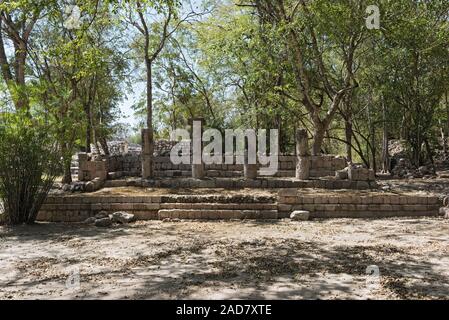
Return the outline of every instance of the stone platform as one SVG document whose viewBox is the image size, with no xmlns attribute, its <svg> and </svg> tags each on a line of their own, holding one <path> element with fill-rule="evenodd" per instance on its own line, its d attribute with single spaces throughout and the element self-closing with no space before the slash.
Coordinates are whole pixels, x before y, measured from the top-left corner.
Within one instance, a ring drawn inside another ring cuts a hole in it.
<svg viewBox="0 0 449 320">
<path fill-rule="evenodd" d="M 280 191 L 278 199 L 278 209 L 280 217 L 288 217 L 292 211 L 302 210 L 309 211 L 312 218 L 376 218 L 389 217 L 412 216 L 438 216 L 442 202 L 438 197 L 421 195 L 385 193 L 377 192 L 343 192 L 336 191 L 332 193 L 319 192 L 307 193 L 289 189 Z"/>
<path fill-rule="evenodd" d="M 114 180 L 109 180 L 105 181 L 104 187 L 108 188 L 125 187 L 142 187 L 165 188 L 222 188 L 226 189 L 261 188 L 275 189 L 288 188 L 313 188 L 335 190 L 343 189 L 358 190 L 378 189 L 378 184 L 374 181 L 360 181 L 338 180 L 333 177 L 319 178 L 311 180 L 298 180 L 294 178 L 271 178 L 259 178 L 251 180 L 247 180 L 242 178 L 208 178 L 204 179 L 182 178 L 169 178 L 149 180 L 143 180 L 139 178 L 134 178 Z"/>
<path fill-rule="evenodd" d="M 103 210 L 109 213 L 124 211 L 135 214 L 138 219 L 147 220 L 153 220 L 170 218 L 183 219 L 223 220 L 236 219 L 276 219 L 289 217 L 292 211 L 301 210 L 311 211 L 311 218 L 370 218 L 412 216 L 438 216 L 442 203 L 438 197 L 410 194 L 398 194 L 377 192 L 344 190 L 340 191 L 329 191 L 321 189 L 300 189 L 266 190 L 246 190 L 230 192 L 222 189 L 216 194 L 204 194 L 200 189 L 195 191 L 187 190 L 182 194 L 173 194 L 169 191 L 158 192 L 158 188 L 146 193 L 139 188 L 134 188 L 127 194 L 114 194 L 113 188 L 108 192 L 77 195 L 66 194 L 49 196 L 38 216 L 38 220 L 42 221 L 63 222 L 81 222 Z"/>
</svg>

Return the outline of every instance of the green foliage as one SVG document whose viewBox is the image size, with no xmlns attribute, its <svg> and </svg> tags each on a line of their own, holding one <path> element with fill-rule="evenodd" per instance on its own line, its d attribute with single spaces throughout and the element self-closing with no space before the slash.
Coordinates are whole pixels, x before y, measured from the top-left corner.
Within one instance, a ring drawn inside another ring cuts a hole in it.
<svg viewBox="0 0 449 320">
<path fill-rule="evenodd" d="M 152 94 L 150 98 L 145 94 L 134 106 L 143 127 L 151 110 L 155 136 L 167 138 L 171 129 L 188 126 L 188 120 L 193 117 L 205 117 L 207 126 L 220 129 L 241 127 L 278 128 L 281 134 L 281 151 L 293 151 L 295 128 L 305 127 L 311 136 L 316 134 L 321 122 L 327 125 L 322 151 L 342 154 L 349 143 L 355 159 L 373 167 L 380 162 L 383 133 L 389 138 L 406 140 L 411 158 L 416 165 L 431 161 L 426 144 L 438 149 L 442 130 L 449 134 L 449 108 L 445 99 L 449 90 L 448 19 L 449 5 L 447 1 L 380 0 L 375 3 L 381 8 L 381 30 L 367 30 L 365 23 L 367 5 L 374 4 L 366 0 L 317 0 L 301 2 L 295 0 L 275 1 L 265 0 L 251 1 L 205 0 L 203 8 L 195 8 L 197 16 L 186 22 L 184 15 L 200 2 L 147 0 L 135 1 L 74 1 L 81 9 L 83 23 L 79 29 L 69 30 L 64 27 L 64 1 L 43 1 L 17 0 L 0 2 L 0 9 L 10 14 L 20 30 L 34 17 L 39 17 L 29 38 L 25 86 L 1 80 L 0 88 L 4 92 L 0 97 L 2 110 L 10 110 L 26 95 L 30 115 L 42 114 L 55 129 L 60 154 L 65 160 L 66 172 L 73 152 L 92 143 L 102 142 L 125 131 L 121 124 L 119 107 L 131 83 L 150 80 L 146 88 Z M 338 90 L 349 87 L 338 107 L 332 110 L 333 94 L 329 87 Z M 288 19 L 277 16 L 273 12 L 260 10 L 261 5 L 277 9 L 282 2 Z M 310 83 L 309 97 L 318 111 L 314 113 L 305 102 L 304 80 Z M 295 41 L 303 56 L 304 74 L 297 74 L 298 62 L 294 45 Z M 2 36 L 11 46 L 11 36 L 3 27 Z M 12 66 L 16 60 L 12 49 L 7 51 Z M 150 59 L 151 69 L 146 71 L 145 55 Z M 295 39 L 286 36 L 293 30 Z M 210 13 L 197 14 L 204 8 Z M 131 139 L 138 141 L 140 133 Z"/>
<path fill-rule="evenodd" d="M 29 118 L 27 114 L 3 113 L 0 117 L 0 198 L 5 210 L 3 221 L 12 225 L 25 223 L 29 224 L 34 222 L 41 207 L 55 179 L 60 173 L 59 161 L 53 128 L 40 117 Z"/>
</svg>

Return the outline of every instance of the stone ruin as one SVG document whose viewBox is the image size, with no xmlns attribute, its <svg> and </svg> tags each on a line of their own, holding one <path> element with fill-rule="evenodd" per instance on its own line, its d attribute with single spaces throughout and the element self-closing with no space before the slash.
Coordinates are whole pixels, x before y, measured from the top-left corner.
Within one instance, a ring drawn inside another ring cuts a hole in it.
<svg viewBox="0 0 449 320">
<path fill-rule="evenodd" d="M 406 142 L 401 140 L 390 140 L 388 149 L 390 157 L 390 172 L 392 177 L 396 179 L 403 179 L 426 178 L 431 178 L 436 177 L 436 168 L 432 165 L 425 165 L 418 167 L 414 166 L 409 159 L 409 154 L 407 154 L 405 146 Z M 444 158 L 436 157 L 434 159 L 436 163 L 445 162 L 444 155 L 440 155 Z"/>
<path fill-rule="evenodd" d="M 449 219 L 449 200 L 445 199 L 443 209 L 438 196 L 399 194 L 373 190 L 369 192 L 363 191 L 377 188 L 375 171 L 356 164 L 348 164 L 344 157 L 331 155 L 311 156 L 309 149 L 309 138 L 306 130 L 298 130 L 295 135 L 296 153 L 279 155 L 279 169 L 275 176 L 267 177 L 260 175 L 261 166 L 247 164 L 184 164 L 176 165 L 171 162 L 170 151 L 178 142 L 164 140 L 156 141 L 151 161 L 154 171 L 154 178 L 142 179 L 148 146 L 144 144 L 143 151 L 131 151 L 127 143 L 119 143 L 112 155 L 78 153 L 77 174 L 84 191 L 90 192 L 105 187 L 113 188 L 130 186 L 149 188 L 180 188 L 179 193 L 168 192 L 161 194 L 143 193 L 123 195 L 115 194 L 86 194 L 80 195 L 56 194 L 49 196 L 39 214 L 38 220 L 60 222 L 88 222 L 100 228 L 135 220 L 160 220 L 199 219 L 203 220 L 252 219 L 278 219 L 289 218 L 298 221 L 320 218 L 360 218 L 406 216 L 435 216 L 442 215 Z M 239 189 L 250 188 L 254 190 L 231 193 L 208 194 L 195 188 Z M 261 193 L 259 188 L 278 189 L 277 195 Z M 341 192 L 331 192 L 327 190 L 341 190 Z"/>
<path fill-rule="evenodd" d="M 441 208 L 440 209 L 439 213 L 442 217 L 443 215 L 445 219 L 449 219 L 449 197 L 445 197 L 443 201 L 443 207 Z"/>
<path fill-rule="evenodd" d="M 129 154 L 127 153 L 135 154 L 139 154 L 143 151 L 142 150 L 141 146 L 138 144 L 130 143 L 127 141 L 109 141 L 107 142 L 109 154 L 112 155 Z M 91 147 L 92 152 L 90 152 L 94 155 L 104 155 L 105 153 L 103 149 L 99 149 L 96 145 L 92 144 Z"/>
<path fill-rule="evenodd" d="M 151 179 L 142 179 L 142 175 L 145 152 L 132 152 L 124 147 L 117 148 L 118 151 L 108 156 L 82 153 L 78 155 L 77 177 L 84 185 L 83 191 L 91 192 L 104 187 L 119 187 L 130 186 L 150 188 L 180 188 L 180 194 L 174 194 L 169 191 L 165 194 L 138 194 L 134 195 L 94 194 L 78 195 L 57 194 L 50 196 L 46 201 L 39 215 L 39 219 L 44 221 L 73 222 L 89 221 L 99 227 L 111 225 L 115 222 L 132 221 L 136 219 L 150 220 L 203 219 L 276 219 L 289 218 L 299 221 L 318 218 L 360 218 L 406 216 L 434 216 L 443 215 L 449 218 L 449 200 L 445 199 L 443 209 L 437 196 L 399 195 L 395 193 L 388 193 L 383 190 L 370 192 L 358 191 L 377 188 L 374 171 L 357 164 L 348 164 L 344 157 L 329 155 L 312 156 L 309 151 L 309 138 L 306 130 L 298 130 L 295 135 L 296 143 L 296 151 L 294 155 L 288 154 L 279 155 L 279 170 L 274 177 L 260 176 L 260 165 L 238 164 L 202 164 L 198 165 L 184 164 L 176 165 L 171 162 L 170 151 L 177 142 L 163 140 L 155 143 L 152 162 L 155 177 Z M 251 190 L 248 194 L 244 191 L 236 193 L 204 194 L 190 190 L 198 188 L 239 189 L 249 188 L 254 189 L 262 188 L 279 189 L 277 194 L 259 194 L 257 190 Z M 335 194 L 327 190 L 343 190 Z"/>
<path fill-rule="evenodd" d="M 257 188 L 270 187 L 276 188 L 291 187 L 321 187 L 331 189 L 364 189 L 377 188 L 374 171 L 359 165 L 348 165 L 345 158 L 340 156 L 328 155 L 313 156 L 309 154 L 308 135 L 305 130 L 298 130 L 296 134 L 296 155 L 284 154 L 279 155 L 279 171 L 272 177 L 263 177 L 259 175 L 260 165 L 244 164 L 173 164 L 170 158 L 171 149 L 179 142 L 164 140 L 155 141 L 152 160 L 153 174 L 150 185 L 157 187 L 251 187 Z M 127 142 L 114 142 L 114 151 L 109 155 L 78 153 L 78 167 L 74 168 L 80 182 L 84 182 L 84 191 L 92 192 L 99 189 L 108 181 L 112 181 L 128 177 L 142 177 L 143 170 L 145 165 L 145 143 L 141 152 L 135 148 L 131 151 Z M 188 181 L 184 183 L 178 181 L 187 178 L 202 180 L 209 179 L 203 183 Z M 227 179 L 244 180 L 248 183 L 232 183 L 221 181 Z M 290 178 L 299 181 L 309 181 L 305 184 L 284 182 Z M 108 182 L 107 186 L 120 186 L 122 185 Z M 265 183 L 266 180 L 273 180 Z M 149 185 L 144 183 L 139 185 Z"/>
</svg>

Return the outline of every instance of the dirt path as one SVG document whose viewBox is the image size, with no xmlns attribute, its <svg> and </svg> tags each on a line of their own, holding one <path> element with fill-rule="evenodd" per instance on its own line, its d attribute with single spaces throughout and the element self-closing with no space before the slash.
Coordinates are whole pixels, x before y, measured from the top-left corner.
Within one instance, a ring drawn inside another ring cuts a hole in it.
<svg viewBox="0 0 449 320">
<path fill-rule="evenodd" d="M 119 226 L 109 229 L 98 229 L 94 227 L 58 224 L 44 224 L 10 230 L 0 227 L 0 299 L 56 299 L 61 298 L 98 299 L 176 299 L 244 299 L 248 298 L 305 299 L 366 299 L 449 298 L 449 221 L 440 219 L 411 219 L 359 220 L 339 219 L 334 220 L 294 223 L 289 221 L 265 222 L 183 222 L 177 223 L 141 222 L 128 226 Z M 381 277 L 366 275 L 369 265 L 377 265 Z M 76 279 L 79 270 L 79 287 Z"/>
</svg>

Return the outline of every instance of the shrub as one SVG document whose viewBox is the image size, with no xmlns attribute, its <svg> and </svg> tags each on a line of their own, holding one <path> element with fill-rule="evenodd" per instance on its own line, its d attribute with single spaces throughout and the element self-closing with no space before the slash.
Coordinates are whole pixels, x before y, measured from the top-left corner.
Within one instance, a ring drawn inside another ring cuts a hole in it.
<svg viewBox="0 0 449 320">
<path fill-rule="evenodd" d="M 31 224 L 35 222 L 38 213 L 60 170 L 59 165 L 58 149 L 50 126 L 40 119 L 32 118 L 26 114 L 10 113 L 2 113 L 0 117 L 0 198 L 4 211 L 0 220 L 7 224 L 13 225 L 26 223 Z"/>
</svg>

